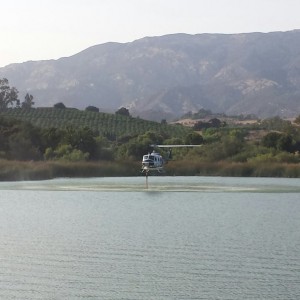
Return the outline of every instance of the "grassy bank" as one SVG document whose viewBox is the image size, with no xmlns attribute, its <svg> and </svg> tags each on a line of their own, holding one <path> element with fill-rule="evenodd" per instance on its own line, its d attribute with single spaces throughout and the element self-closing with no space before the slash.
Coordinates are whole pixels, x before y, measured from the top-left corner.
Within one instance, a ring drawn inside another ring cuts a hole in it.
<svg viewBox="0 0 300 300">
<path fill-rule="evenodd" d="M 178 161 L 169 163 L 167 167 L 167 174 L 170 175 L 186 176 L 190 175 L 207 176 L 216 176 L 239 177 L 279 177 L 296 178 L 300 178 L 300 164 L 274 163 L 243 163 L 221 162 L 210 163 L 204 162 Z"/>
<path fill-rule="evenodd" d="M 140 170 L 140 162 L 76 162 L 76 163 L 56 161 L 44 162 L 27 162 L 0 160 L 0 181 L 37 180 L 41 180 L 62 177 L 98 177 L 137 176 L 141 175 Z M 186 161 L 173 161 L 168 163 L 165 169 L 166 171 L 165 175 L 190 176 L 216 176 L 249 177 L 281 177 L 300 178 L 300 164 L 264 163 L 266 164 L 244 163 L 235 163 L 223 162 L 209 163 Z"/>
<path fill-rule="evenodd" d="M 139 174 L 140 163 L 128 163 L 106 162 L 62 162 L 58 161 L 44 162 L 26 162 L 14 161 L 0 160 L 0 181 L 36 180 L 41 180 L 62 177 L 92 177 L 135 176 Z"/>
</svg>

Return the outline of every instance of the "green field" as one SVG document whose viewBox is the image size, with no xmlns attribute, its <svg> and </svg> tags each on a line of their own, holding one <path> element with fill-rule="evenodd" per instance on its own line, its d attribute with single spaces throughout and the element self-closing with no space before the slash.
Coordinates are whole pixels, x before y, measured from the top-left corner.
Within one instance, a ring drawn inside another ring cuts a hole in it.
<svg viewBox="0 0 300 300">
<path fill-rule="evenodd" d="M 127 135 L 136 135 L 145 133 L 147 131 L 153 131 L 159 133 L 163 133 L 171 137 L 176 137 L 180 138 L 192 131 L 190 129 L 180 125 L 175 125 L 161 124 L 157 122 L 149 121 L 138 118 L 129 117 L 118 114 L 112 114 L 99 112 L 83 111 L 72 108 L 59 109 L 57 108 L 39 108 L 23 109 L 13 108 L 0 112 L 1 115 L 19 120 L 27 121 L 40 128 L 49 128 L 53 127 L 58 128 L 64 128 L 71 126 L 78 128 L 82 128 L 87 127 L 99 133 L 99 135 L 108 136 L 117 138 Z"/>
</svg>

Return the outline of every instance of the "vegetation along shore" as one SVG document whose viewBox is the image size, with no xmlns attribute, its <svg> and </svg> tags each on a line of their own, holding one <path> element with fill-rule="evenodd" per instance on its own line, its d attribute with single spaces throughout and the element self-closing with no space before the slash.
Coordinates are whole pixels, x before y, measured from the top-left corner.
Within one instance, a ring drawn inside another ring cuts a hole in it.
<svg viewBox="0 0 300 300">
<path fill-rule="evenodd" d="M 33 96 L 27 94 L 23 103 L 18 100 L 16 90 L 8 86 L 8 81 L 0 80 L 1 95 L 0 100 L 0 180 L 34 180 L 61 177 L 132 176 L 140 175 L 141 161 L 142 156 L 152 150 L 150 144 L 201 144 L 202 147 L 173 149 L 173 159 L 165 166 L 165 175 L 240 176 L 300 177 L 300 115 L 292 120 L 285 120 L 278 117 L 260 120 L 252 116 L 240 116 L 230 117 L 204 110 L 183 116 L 181 120 L 168 124 L 165 120 L 154 122 L 132 117 L 126 108 L 121 108 L 113 114 L 103 113 L 95 107 L 88 107 L 84 110 L 66 108 L 62 102 L 48 108 L 34 108 Z"/>
</svg>

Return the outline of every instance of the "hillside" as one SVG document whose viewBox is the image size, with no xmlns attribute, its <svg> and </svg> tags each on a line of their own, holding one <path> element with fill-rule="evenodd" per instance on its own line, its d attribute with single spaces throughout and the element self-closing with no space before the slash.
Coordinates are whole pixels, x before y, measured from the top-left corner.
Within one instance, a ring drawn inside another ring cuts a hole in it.
<svg viewBox="0 0 300 300">
<path fill-rule="evenodd" d="M 129 43 L 107 43 L 91 47 L 73 56 L 49 61 L 32 61 L 19 64 L 12 64 L 0 69 L 0 78 L 8 78 L 9 82 L 20 91 L 20 99 L 28 91 L 33 95 L 37 106 L 52 106 L 59 101 L 70 107 L 84 108 L 90 105 L 97 106 L 102 111 L 112 112 L 121 106 L 127 107 L 133 115 L 160 121 L 163 117 L 169 120 L 182 115 L 189 111 L 196 111 L 203 108 L 228 114 L 254 114 L 262 118 L 278 115 L 282 117 L 294 117 L 300 114 L 300 29 L 288 32 L 257 33 L 241 34 L 199 34 L 195 35 L 177 34 L 158 37 L 148 37 Z"/>
<path fill-rule="evenodd" d="M 191 131 L 184 126 L 176 125 L 161 124 L 156 122 L 144 120 L 139 118 L 135 118 L 124 116 L 117 114 L 101 113 L 68 108 L 64 109 L 50 108 L 34 108 L 32 109 L 9 109 L 0 113 L 0 117 L 4 116 L 19 120 L 28 121 L 34 125 L 43 128 L 49 128 L 53 127 L 58 128 L 65 128 L 68 126 L 72 126 L 76 128 L 82 128 L 87 127 L 97 132 L 101 135 L 114 139 L 124 136 L 143 134 L 147 131 L 153 131 L 163 133 L 168 135 L 171 137 L 182 137 Z"/>
</svg>

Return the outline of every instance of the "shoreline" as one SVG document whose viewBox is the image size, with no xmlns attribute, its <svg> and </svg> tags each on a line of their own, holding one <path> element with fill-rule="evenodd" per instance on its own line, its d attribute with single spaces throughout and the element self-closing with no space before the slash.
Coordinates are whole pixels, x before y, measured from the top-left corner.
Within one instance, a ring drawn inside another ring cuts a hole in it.
<svg viewBox="0 0 300 300">
<path fill-rule="evenodd" d="M 128 161 L 124 162 L 116 161 L 78 162 L 54 161 L 16 161 L 0 160 L 0 181 L 18 181 L 43 180 L 68 177 L 69 178 L 109 177 L 121 177 L 144 176 L 140 171 L 140 162 L 132 161 Z M 300 164 L 274 163 L 251 163 L 247 162 L 243 163 L 224 162 L 202 162 L 180 161 L 171 161 L 166 165 L 164 173 L 158 176 L 210 176 L 233 177 L 267 177 L 300 178 Z M 155 176 L 155 174 L 149 176 Z"/>
</svg>

